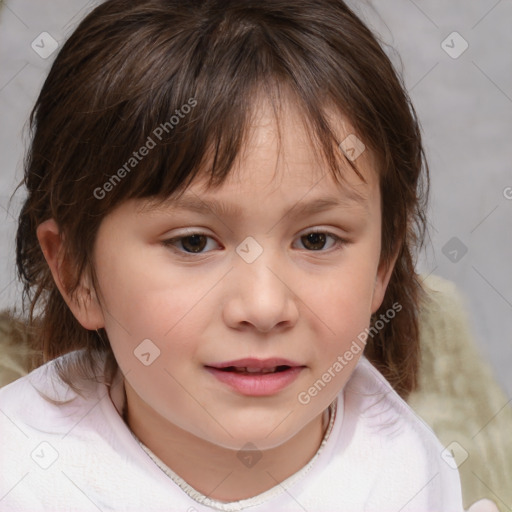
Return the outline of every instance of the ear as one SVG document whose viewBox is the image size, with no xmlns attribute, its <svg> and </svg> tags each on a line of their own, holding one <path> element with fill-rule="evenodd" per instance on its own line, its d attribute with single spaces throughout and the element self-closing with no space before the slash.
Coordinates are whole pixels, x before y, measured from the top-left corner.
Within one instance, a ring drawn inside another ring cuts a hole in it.
<svg viewBox="0 0 512 512">
<path fill-rule="evenodd" d="M 88 330 L 94 330 L 104 327 L 104 319 L 102 309 L 90 280 L 83 276 L 77 289 L 71 294 L 69 290 L 69 284 L 73 276 L 73 267 L 72 262 L 65 260 L 64 237 L 60 232 L 59 228 L 54 219 L 49 219 L 40 224 L 37 229 L 37 237 L 45 258 L 49 266 L 54 280 L 64 300 L 79 323 Z"/>
<path fill-rule="evenodd" d="M 386 290 L 390 280 L 398 255 L 398 251 L 392 259 L 386 262 L 382 262 L 380 263 L 376 277 L 371 309 L 371 313 L 374 314 L 380 307 L 384 299 Z"/>
</svg>

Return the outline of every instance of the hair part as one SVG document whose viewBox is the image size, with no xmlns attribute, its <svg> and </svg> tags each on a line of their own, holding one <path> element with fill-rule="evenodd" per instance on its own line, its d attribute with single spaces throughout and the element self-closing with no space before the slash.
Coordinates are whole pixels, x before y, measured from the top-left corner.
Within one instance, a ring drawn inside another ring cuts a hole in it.
<svg viewBox="0 0 512 512">
<path fill-rule="evenodd" d="M 76 372 L 91 375 L 91 362 L 99 351 L 107 360 L 107 381 L 112 378 L 117 366 L 105 331 L 88 331 L 77 322 L 57 288 L 37 240 L 36 229 L 45 220 L 54 218 L 65 238 L 66 258 L 76 266 L 69 290 L 73 294 L 87 271 L 95 282 L 92 253 L 101 220 L 124 201 L 139 198 L 162 200 L 186 189 L 201 172 L 208 172 L 212 188 L 223 184 L 244 146 L 256 97 L 280 98 L 280 94 L 290 95 L 308 123 L 309 134 L 336 178 L 341 180 L 339 143 L 327 115 L 331 111 L 343 114 L 376 160 L 382 203 L 381 264 L 388 264 L 398 255 L 384 301 L 374 318 L 398 302 L 403 307 L 398 315 L 366 343 L 365 354 L 404 399 L 416 386 L 419 363 L 418 311 L 422 294 L 413 256 L 424 239 L 428 176 L 418 120 L 402 81 L 374 35 L 341 0 L 198 0 L 190 3 L 183 0 L 109 0 L 94 9 L 80 24 L 58 53 L 30 117 L 32 141 L 26 157 L 24 183 L 29 193 L 20 215 L 17 236 L 17 265 L 31 324 L 38 327 L 37 342 L 46 362 L 75 349 L 84 349 L 81 366 L 76 364 L 73 374 L 60 367 L 60 377 L 74 389 Z M 150 156 L 141 159 L 134 155 L 151 145 Z M 360 175 L 354 162 L 345 161 Z"/>
</svg>

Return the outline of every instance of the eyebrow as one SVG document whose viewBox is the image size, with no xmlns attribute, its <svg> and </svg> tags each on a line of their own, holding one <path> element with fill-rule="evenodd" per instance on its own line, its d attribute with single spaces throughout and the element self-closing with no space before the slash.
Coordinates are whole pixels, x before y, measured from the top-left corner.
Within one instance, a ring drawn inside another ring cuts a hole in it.
<svg viewBox="0 0 512 512">
<path fill-rule="evenodd" d="M 185 194 L 177 198 L 170 198 L 152 207 L 144 208 L 152 212 L 164 212 L 178 210 L 185 210 L 203 214 L 213 213 L 216 217 L 239 217 L 243 214 L 240 206 L 220 200 L 201 198 L 194 194 Z M 289 215 L 292 211 L 296 210 L 296 215 L 302 217 L 310 215 L 334 208 L 352 208 L 356 207 L 363 208 L 366 212 L 368 204 L 366 197 L 351 189 L 346 189 L 343 195 L 337 196 L 317 198 L 308 202 L 304 202 L 300 200 L 281 213 L 281 218 Z"/>
</svg>

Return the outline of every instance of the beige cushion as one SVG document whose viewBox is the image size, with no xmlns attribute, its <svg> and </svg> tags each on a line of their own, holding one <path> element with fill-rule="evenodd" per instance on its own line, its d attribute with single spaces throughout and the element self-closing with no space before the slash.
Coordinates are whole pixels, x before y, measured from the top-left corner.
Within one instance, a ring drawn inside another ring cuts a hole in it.
<svg viewBox="0 0 512 512">
<path fill-rule="evenodd" d="M 15 320 L 6 312 L 0 312 L 0 387 L 4 386 L 29 372 L 35 365 L 36 359 L 29 349 L 28 337 L 27 330 L 24 324 Z"/>
<path fill-rule="evenodd" d="M 512 410 L 511 403 L 495 380 L 485 355 L 479 351 L 472 335 L 464 301 L 452 283 L 435 276 L 425 278 L 424 283 L 431 299 L 430 304 L 422 310 L 420 318 L 422 350 L 422 360 L 419 378 L 420 388 L 409 397 L 408 403 L 432 428 L 444 446 L 448 446 L 453 452 L 461 476 L 464 504 L 466 509 L 478 499 L 487 498 L 494 501 L 502 512 L 510 512 L 512 505 Z"/>
</svg>

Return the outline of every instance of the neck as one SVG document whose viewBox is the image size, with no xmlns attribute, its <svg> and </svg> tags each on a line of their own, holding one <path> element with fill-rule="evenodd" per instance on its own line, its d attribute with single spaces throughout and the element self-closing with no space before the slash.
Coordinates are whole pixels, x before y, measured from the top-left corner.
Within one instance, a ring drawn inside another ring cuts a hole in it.
<svg viewBox="0 0 512 512">
<path fill-rule="evenodd" d="M 189 485 L 202 494 L 212 499 L 228 502 L 249 498 L 262 493 L 277 485 L 304 467 L 316 453 L 324 437 L 329 420 L 329 415 L 327 411 L 315 418 L 293 437 L 277 447 L 268 450 L 242 453 L 213 444 L 192 434 L 161 418 L 161 421 L 131 414 L 130 399 L 126 404 L 125 420 L 132 431 L 144 445 L 168 467 Z M 163 436 L 155 436 L 155 432 L 166 432 Z M 156 421 L 166 424 L 155 425 Z"/>
</svg>

